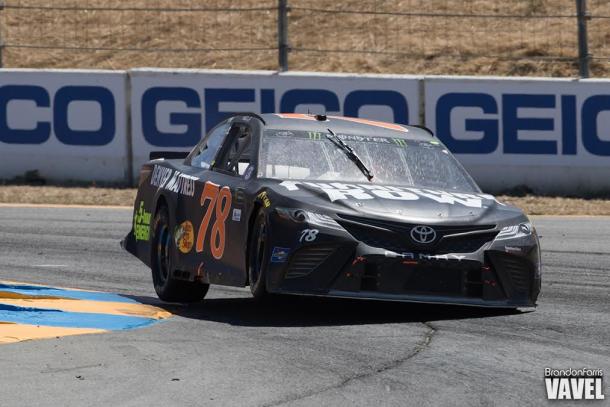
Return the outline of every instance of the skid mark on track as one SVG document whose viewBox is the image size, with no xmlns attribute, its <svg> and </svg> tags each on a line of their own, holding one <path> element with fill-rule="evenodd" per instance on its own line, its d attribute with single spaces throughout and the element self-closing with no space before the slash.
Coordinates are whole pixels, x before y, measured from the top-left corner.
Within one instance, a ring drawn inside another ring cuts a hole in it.
<svg viewBox="0 0 610 407">
<path fill-rule="evenodd" d="M 350 385 L 353 381 L 363 380 L 396 368 L 412 359 L 429 347 L 438 329 L 429 322 L 421 322 L 427 329 L 422 338 L 409 353 L 397 359 L 387 362 L 375 367 L 348 377 L 333 385 L 326 386 L 319 389 L 312 390 L 298 395 L 289 396 L 281 400 L 262 405 L 266 407 L 273 407 L 283 405 L 311 397 L 333 390 L 337 390 Z"/>
<path fill-rule="evenodd" d="M 168 312 L 156 307 L 139 303 L 135 300 L 114 294 L 72 289 L 67 289 L 9 282 L 0 282 L 0 344 L 18 342 L 28 340 L 97 333 L 146 327 L 172 315 Z"/>
</svg>

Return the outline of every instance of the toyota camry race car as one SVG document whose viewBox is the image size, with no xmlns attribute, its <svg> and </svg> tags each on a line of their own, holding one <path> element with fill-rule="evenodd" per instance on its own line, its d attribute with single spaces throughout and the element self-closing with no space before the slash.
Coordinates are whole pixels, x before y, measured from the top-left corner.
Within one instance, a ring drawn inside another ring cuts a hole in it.
<svg viewBox="0 0 610 407">
<path fill-rule="evenodd" d="M 442 143 L 428 129 L 346 117 L 297 114 L 238 114 L 216 125 L 190 153 L 151 153 L 151 161 L 142 166 L 133 219 L 133 228 L 121 245 L 151 268 L 155 291 L 162 300 L 184 302 L 202 300 L 211 284 L 249 286 L 257 299 L 275 293 L 504 307 L 534 307 L 540 290 L 541 267 L 538 236 L 526 216 L 517 208 L 500 203 L 492 196 L 483 193 Z"/>
</svg>

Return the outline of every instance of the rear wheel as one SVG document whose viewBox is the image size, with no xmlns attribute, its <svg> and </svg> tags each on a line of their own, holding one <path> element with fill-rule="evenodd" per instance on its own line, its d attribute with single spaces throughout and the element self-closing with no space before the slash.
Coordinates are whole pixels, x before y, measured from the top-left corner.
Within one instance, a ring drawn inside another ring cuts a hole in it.
<svg viewBox="0 0 610 407">
<path fill-rule="evenodd" d="M 269 296 L 266 287 L 266 272 L 268 261 L 269 250 L 268 243 L 268 231 L 265 213 L 260 210 L 255 220 L 250 238 L 249 247 L 249 259 L 248 270 L 251 292 L 255 299 L 261 300 Z"/>
<path fill-rule="evenodd" d="M 208 284 L 178 280 L 172 277 L 173 268 L 172 265 L 172 255 L 174 250 L 174 246 L 172 234 L 173 229 L 171 223 L 168 210 L 166 206 L 161 206 L 157 212 L 153 224 L 153 232 L 151 242 L 151 268 L 154 287 L 159 298 L 164 301 L 173 302 L 194 302 L 201 301 L 205 296 L 209 288 Z"/>
</svg>

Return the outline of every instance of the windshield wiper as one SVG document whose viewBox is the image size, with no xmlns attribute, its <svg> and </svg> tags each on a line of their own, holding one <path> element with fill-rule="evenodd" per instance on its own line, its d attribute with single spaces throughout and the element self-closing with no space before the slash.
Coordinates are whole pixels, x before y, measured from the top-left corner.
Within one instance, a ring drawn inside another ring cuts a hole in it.
<svg viewBox="0 0 610 407">
<path fill-rule="evenodd" d="M 325 135 L 332 143 L 343 151 L 350 160 L 356 164 L 356 165 L 369 181 L 373 180 L 373 175 L 353 149 L 342 140 L 333 132 L 329 129 L 327 129 L 329 133 Z"/>
</svg>

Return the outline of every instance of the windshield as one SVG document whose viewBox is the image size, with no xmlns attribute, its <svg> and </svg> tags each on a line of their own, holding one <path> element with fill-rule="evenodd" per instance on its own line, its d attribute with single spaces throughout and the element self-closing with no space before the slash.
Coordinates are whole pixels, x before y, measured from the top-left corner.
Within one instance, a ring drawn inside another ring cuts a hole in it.
<svg viewBox="0 0 610 407">
<path fill-rule="evenodd" d="M 381 137 L 336 134 L 340 139 L 351 147 L 373 174 L 372 183 L 405 186 L 413 186 L 469 192 L 479 192 L 478 188 L 455 159 L 442 144 L 432 139 L 428 141 Z M 368 182 L 366 177 L 354 162 L 323 133 L 302 131 L 268 130 L 264 132 L 260 153 L 259 168 L 259 177 L 273 178 L 285 180 L 304 180 L 358 182 Z"/>
</svg>

